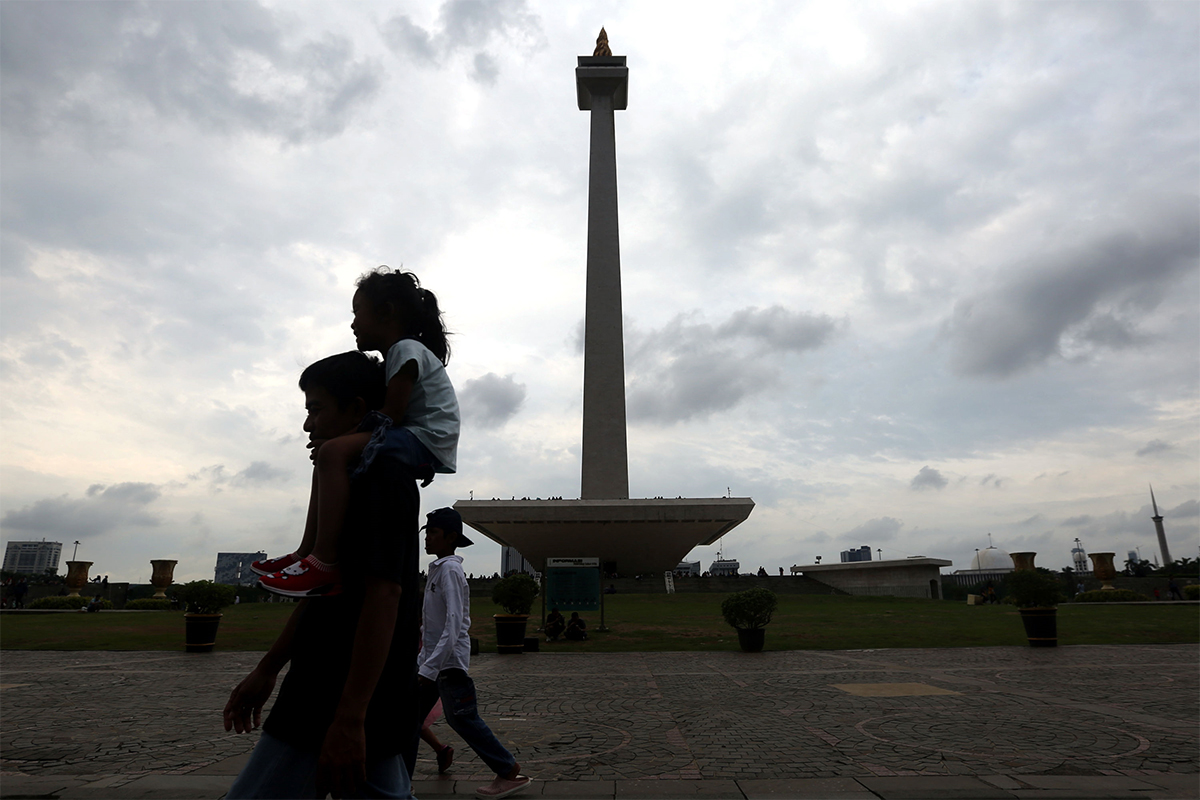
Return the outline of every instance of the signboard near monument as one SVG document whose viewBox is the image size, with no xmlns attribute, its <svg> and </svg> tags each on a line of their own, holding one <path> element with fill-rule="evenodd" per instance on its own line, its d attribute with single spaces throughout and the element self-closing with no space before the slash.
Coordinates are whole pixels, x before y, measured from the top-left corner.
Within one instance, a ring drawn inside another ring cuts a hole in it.
<svg viewBox="0 0 1200 800">
<path fill-rule="evenodd" d="M 593 611 L 601 609 L 599 558 L 547 558 L 545 575 L 547 584 L 546 593 L 546 606 L 564 611 Z"/>
</svg>

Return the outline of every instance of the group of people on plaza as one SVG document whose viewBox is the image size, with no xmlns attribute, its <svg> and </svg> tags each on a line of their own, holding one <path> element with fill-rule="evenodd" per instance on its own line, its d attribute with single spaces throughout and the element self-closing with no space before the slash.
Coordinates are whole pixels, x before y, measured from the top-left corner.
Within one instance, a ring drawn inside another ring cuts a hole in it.
<svg viewBox="0 0 1200 800">
<path fill-rule="evenodd" d="M 252 564 L 264 589 L 301 600 L 270 650 L 231 693 L 223 712 L 225 729 L 245 733 L 262 726 L 260 739 L 226 796 L 230 798 L 369 797 L 409 798 L 420 738 L 434 746 L 440 773 L 452 767 L 453 748 L 438 741 L 428 728 L 440 710 L 449 725 L 496 775 L 475 791 L 477 797 L 499 799 L 526 789 L 531 780 L 479 716 L 475 687 L 470 675 L 469 594 L 458 548 L 470 546 L 457 511 L 437 508 L 419 527 L 420 490 L 438 474 L 455 472 L 460 419 L 456 395 L 445 370 L 450 351 L 437 300 L 411 273 L 381 267 L 360 277 L 353 299 L 353 329 L 358 349 L 319 360 L 304 370 L 299 381 L 307 412 L 305 423 L 314 469 L 305 530 L 295 552 Z M 425 530 L 424 551 L 433 557 L 423 595 L 419 590 L 419 530 Z M 265 722 L 261 714 L 285 665 L 291 665 Z M 366 354 L 371 350 L 386 354 L 383 363 Z"/>
</svg>

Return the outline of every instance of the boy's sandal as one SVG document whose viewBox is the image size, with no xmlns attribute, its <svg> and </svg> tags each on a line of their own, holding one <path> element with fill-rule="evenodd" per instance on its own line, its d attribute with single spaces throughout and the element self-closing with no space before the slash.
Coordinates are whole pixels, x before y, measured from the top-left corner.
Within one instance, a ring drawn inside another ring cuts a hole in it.
<svg viewBox="0 0 1200 800">
<path fill-rule="evenodd" d="M 452 746 L 447 745 L 437 752 L 436 756 L 438 767 L 438 773 L 446 773 L 453 763 L 454 750 Z"/>
</svg>

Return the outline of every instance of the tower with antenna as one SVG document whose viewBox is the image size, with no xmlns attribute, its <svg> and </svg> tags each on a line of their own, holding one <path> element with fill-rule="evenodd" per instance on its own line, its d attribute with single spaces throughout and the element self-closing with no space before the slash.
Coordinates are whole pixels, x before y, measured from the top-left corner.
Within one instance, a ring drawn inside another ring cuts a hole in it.
<svg viewBox="0 0 1200 800">
<path fill-rule="evenodd" d="M 1161 555 L 1164 566 L 1172 563 L 1172 559 L 1170 555 L 1163 524 L 1163 518 L 1158 510 L 1151 484 L 1150 489 L 1154 514 L 1152 518 L 1155 525 Z"/>
<path fill-rule="evenodd" d="M 1071 555 L 1074 566 L 1074 569 L 1077 574 L 1085 574 L 1091 571 L 1086 553 L 1080 539 L 1078 537 L 1073 540 L 1075 545 L 1071 551 Z"/>
</svg>

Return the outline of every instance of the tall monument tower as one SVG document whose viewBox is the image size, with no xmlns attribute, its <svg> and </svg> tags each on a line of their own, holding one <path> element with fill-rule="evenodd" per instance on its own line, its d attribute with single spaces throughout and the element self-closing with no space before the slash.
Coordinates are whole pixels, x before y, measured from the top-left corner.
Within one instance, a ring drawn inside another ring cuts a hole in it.
<svg viewBox="0 0 1200 800">
<path fill-rule="evenodd" d="M 625 56 L 612 56 L 608 46 L 606 33 L 602 27 L 595 55 L 578 57 L 576 81 L 579 110 L 590 111 L 590 142 L 586 284 L 581 499 L 625 499 L 629 497 L 627 452 L 620 261 L 614 111 L 627 109 L 628 70 Z"/>
<path fill-rule="evenodd" d="M 1155 525 L 1161 555 L 1164 567 L 1170 565 L 1172 562 L 1168 547 L 1163 524 L 1163 517 L 1159 514 L 1152 487 L 1150 485 L 1150 490 L 1154 512 L 1152 519 Z"/>
<path fill-rule="evenodd" d="M 628 473 L 614 111 L 627 108 L 628 69 L 625 56 L 612 56 L 603 28 L 592 56 L 579 56 L 575 74 L 579 110 L 590 111 L 590 141 L 587 238 L 581 491 L 579 499 L 461 500 L 454 504 L 466 524 L 502 545 L 515 548 L 536 570 L 542 571 L 548 557 L 599 557 L 605 572 L 634 575 L 672 570 L 694 546 L 711 544 L 746 519 L 755 505 L 751 497 L 686 498 L 630 498 Z M 525 488 L 508 494 L 529 494 Z"/>
</svg>

